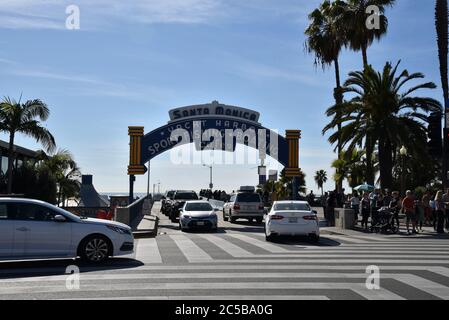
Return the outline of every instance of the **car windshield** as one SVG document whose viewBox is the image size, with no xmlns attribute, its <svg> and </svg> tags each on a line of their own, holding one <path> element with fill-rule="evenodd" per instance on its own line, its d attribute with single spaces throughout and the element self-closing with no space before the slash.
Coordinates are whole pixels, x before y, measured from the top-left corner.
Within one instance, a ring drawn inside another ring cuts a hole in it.
<svg viewBox="0 0 449 320">
<path fill-rule="evenodd" d="M 261 200 L 259 194 L 255 193 L 241 193 L 237 195 L 237 201 L 240 202 L 257 202 L 257 203 L 261 202 Z"/>
<path fill-rule="evenodd" d="M 185 210 L 188 211 L 211 211 L 213 210 L 212 206 L 208 203 L 188 203 L 186 206 Z"/>
<path fill-rule="evenodd" d="M 274 205 L 274 210 L 279 211 L 285 210 L 286 211 L 296 210 L 299 211 L 309 211 L 311 210 L 310 206 L 306 203 L 278 203 Z"/>
<path fill-rule="evenodd" d="M 190 200 L 198 200 L 196 193 L 176 193 L 175 198 L 175 199 Z"/>
</svg>

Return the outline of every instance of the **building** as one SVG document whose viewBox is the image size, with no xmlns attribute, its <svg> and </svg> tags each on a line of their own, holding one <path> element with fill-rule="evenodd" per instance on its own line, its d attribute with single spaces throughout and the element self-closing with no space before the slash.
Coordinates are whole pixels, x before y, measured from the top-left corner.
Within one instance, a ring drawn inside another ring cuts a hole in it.
<svg viewBox="0 0 449 320">
<path fill-rule="evenodd" d="M 38 154 L 37 152 L 20 146 L 14 145 L 14 167 L 20 167 L 23 162 L 32 159 L 36 159 Z M 0 140 L 0 172 L 2 176 L 6 175 L 8 168 L 9 147 L 9 143 L 2 140 Z"/>
</svg>

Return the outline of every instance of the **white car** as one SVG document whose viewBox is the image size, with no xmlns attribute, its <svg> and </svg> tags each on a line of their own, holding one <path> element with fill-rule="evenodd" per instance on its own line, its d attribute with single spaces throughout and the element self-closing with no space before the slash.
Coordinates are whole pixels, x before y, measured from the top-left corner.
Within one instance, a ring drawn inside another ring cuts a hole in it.
<svg viewBox="0 0 449 320">
<path fill-rule="evenodd" d="M 21 260 L 55 258 L 73 258 L 80 257 L 88 262 L 99 263 L 104 261 L 111 256 L 127 255 L 134 251 L 134 240 L 130 226 L 112 221 L 79 217 L 52 205 L 38 200 L 15 198 L 0 198 L 0 260 Z"/>
<path fill-rule="evenodd" d="M 219 209 L 214 209 L 209 202 L 205 201 L 187 201 L 184 205 L 180 212 L 179 219 L 179 228 L 183 231 L 187 229 L 201 228 L 205 228 L 210 229 L 213 231 L 217 231 L 218 222 L 218 218 L 216 212 Z"/>
<path fill-rule="evenodd" d="M 315 211 L 313 211 L 307 201 L 275 201 L 270 211 L 265 218 L 265 235 L 267 241 L 272 241 L 274 237 L 282 235 L 301 236 L 308 236 L 312 242 L 318 242 L 320 237 L 319 220 Z"/>
</svg>

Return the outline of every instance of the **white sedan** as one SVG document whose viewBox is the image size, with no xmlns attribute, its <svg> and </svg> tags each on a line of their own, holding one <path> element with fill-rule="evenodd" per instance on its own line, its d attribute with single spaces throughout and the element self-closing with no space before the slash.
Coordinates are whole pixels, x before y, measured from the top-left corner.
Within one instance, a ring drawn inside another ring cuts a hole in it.
<svg viewBox="0 0 449 320">
<path fill-rule="evenodd" d="M 275 201 L 270 211 L 265 218 L 265 235 L 267 241 L 272 241 L 274 237 L 283 235 L 300 236 L 308 236 L 312 242 L 318 242 L 320 234 L 319 225 L 319 221 L 316 213 L 306 201 Z"/>
<path fill-rule="evenodd" d="M 187 201 L 183 207 L 180 212 L 179 219 L 179 227 L 181 231 L 198 228 L 199 229 L 207 228 L 213 231 L 217 231 L 218 222 L 218 218 L 216 212 L 219 209 L 214 209 L 209 202 L 205 201 Z"/>
<path fill-rule="evenodd" d="M 124 224 L 111 221 L 79 217 L 52 205 L 41 201 L 17 198 L 0 198 L 0 260 L 22 260 L 56 258 L 73 258 L 80 257 L 88 262 L 99 263 L 104 261 L 111 256 L 129 255 L 134 251 L 134 239 L 130 227 Z"/>
</svg>

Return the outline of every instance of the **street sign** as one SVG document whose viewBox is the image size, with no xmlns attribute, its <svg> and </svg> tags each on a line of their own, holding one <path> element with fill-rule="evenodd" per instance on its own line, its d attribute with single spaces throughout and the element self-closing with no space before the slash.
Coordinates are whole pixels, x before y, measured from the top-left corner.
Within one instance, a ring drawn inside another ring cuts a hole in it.
<svg viewBox="0 0 449 320">
<path fill-rule="evenodd" d="M 276 170 L 269 170 L 269 181 L 274 181 L 274 182 L 278 180 L 278 171 Z"/>
</svg>

